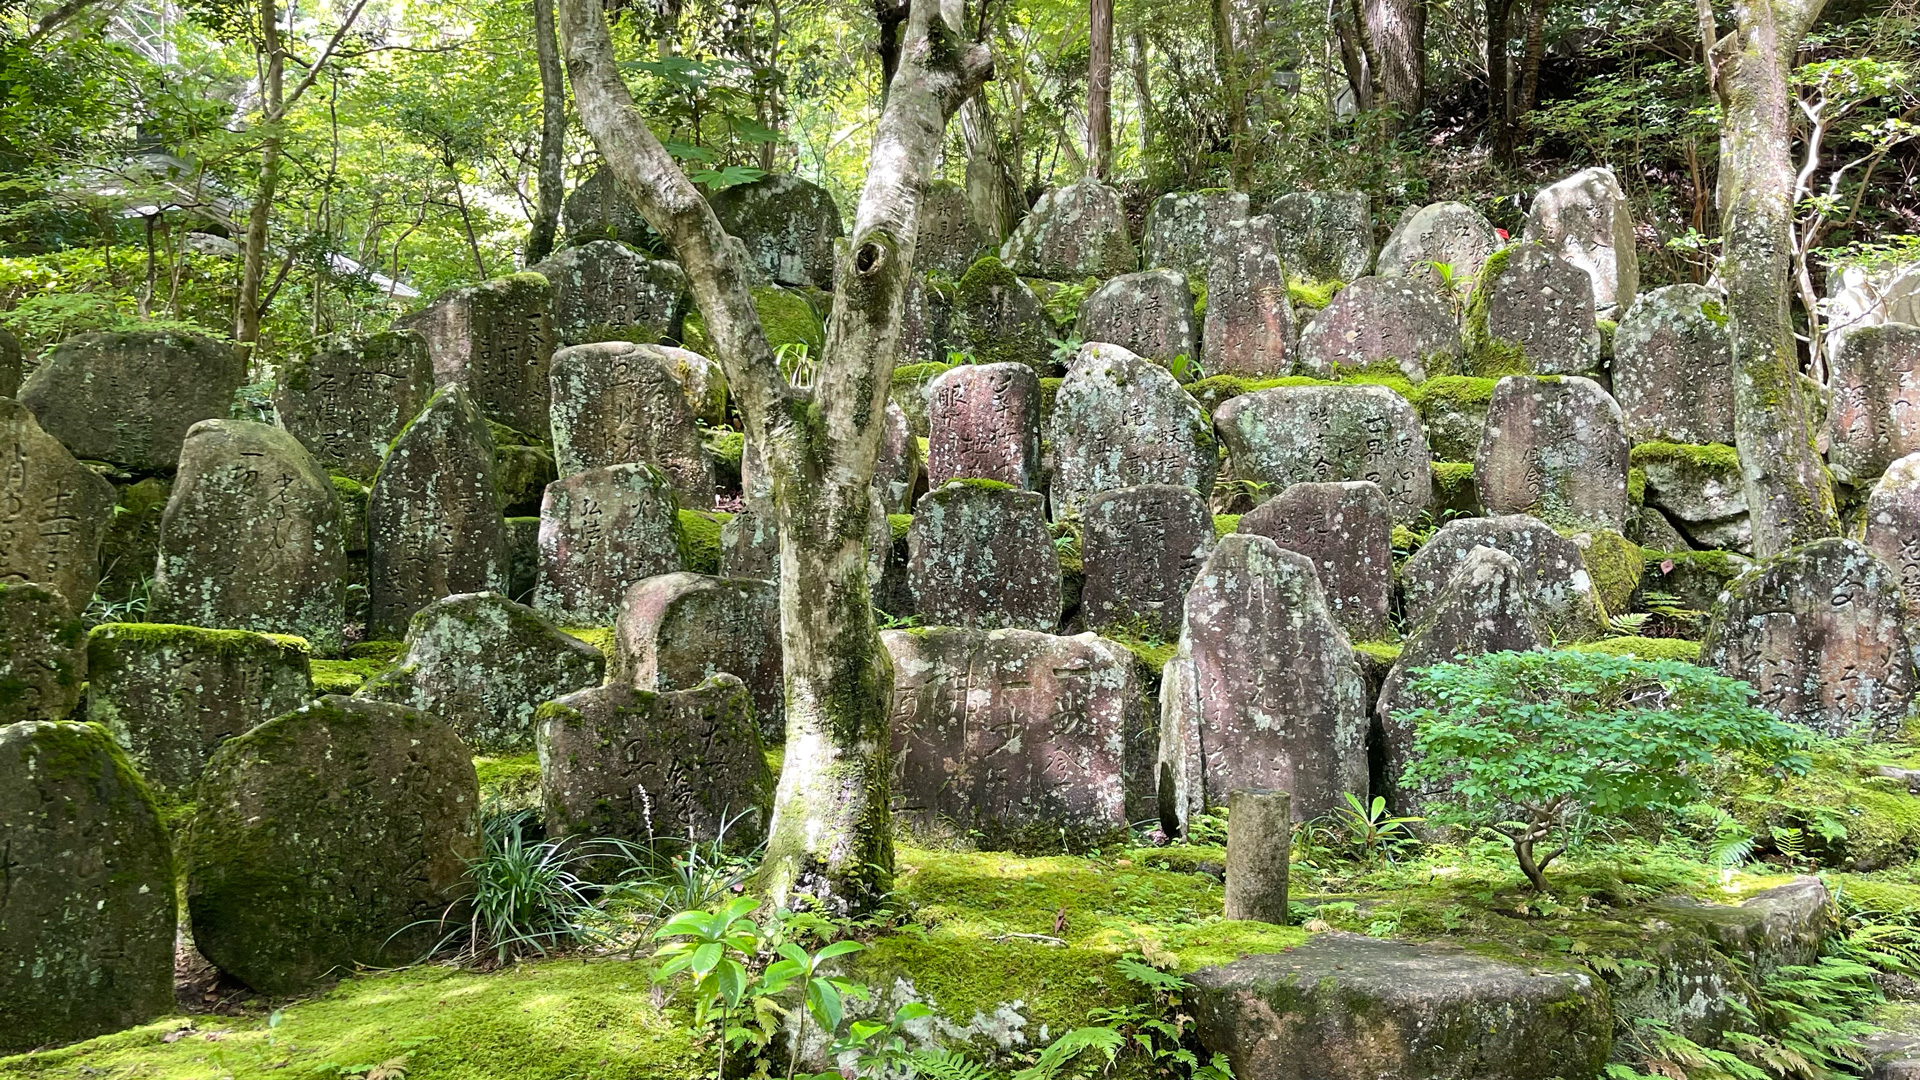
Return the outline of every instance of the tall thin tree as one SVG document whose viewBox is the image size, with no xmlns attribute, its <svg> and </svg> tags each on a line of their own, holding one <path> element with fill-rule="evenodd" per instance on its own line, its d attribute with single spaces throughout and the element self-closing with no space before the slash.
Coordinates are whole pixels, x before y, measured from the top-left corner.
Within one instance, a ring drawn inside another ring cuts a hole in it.
<svg viewBox="0 0 1920 1080">
<path fill-rule="evenodd" d="M 1101 180 L 1109 179 L 1112 166 L 1112 122 L 1111 109 L 1113 62 L 1113 0 L 1089 0 L 1089 51 L 1087 105 L 1088 154 L 1089 171 Z"/>
<path fill-rule="evenodd" d="M 567 121 L 565 103 L 565 77 L 560 61 L 555 26 L 554 0 L 532 0 L 536 52 L 541 83 L 542 121 L 538 167 L 535 215 L 529 233 L 525 257 L 528 264 L 539 262 L 552 252 L 556 241 L 564 194 L 564 158 Z"/>
</svg>

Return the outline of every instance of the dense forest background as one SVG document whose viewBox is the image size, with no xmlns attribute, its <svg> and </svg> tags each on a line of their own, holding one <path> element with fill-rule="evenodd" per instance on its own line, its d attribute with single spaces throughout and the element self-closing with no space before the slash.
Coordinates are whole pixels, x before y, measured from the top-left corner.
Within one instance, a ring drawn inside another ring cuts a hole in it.
<svg viewBox="0 0 1920 1080">
<path fill-rule="evenodd" d="M 598 155 L 572 116 L 555 54 L 543 89 L 540 38 L 552 22 L 543 0 L 0 0 L 0 320 L 33 352 L 74 333 L 159 321 L 258 341 L 257 361 L 296 356 L 330 333 L 371 331 L 444 289 L 525 267 L 552 244 L 559 197 L 594 174 Z M 1330 0 L 986 0 L 967 16 L 995 53 L 997 77 L 948 130 L 941 171 L 1012 222 L 1047 187 L 1096 171 L 1121 187 L 1137 216 L 1160 191 L 1232 185 L 1264 199 L 1295 189 L 1360 188 L 1371 196 L 1381 236 L 1405 206 L 1459 198 L 1514 231 L 1539 185 L 1591 163 L 1612 165 L 1636 207 L 1643 287 L 1710 277 L 1717 248 L 1717 106 L 1702 57 L 1703 19 L 1724 35 L 1734 18 L 1678 0 Z M 610 0 L 627 79 L 671 152 L 709 189 L 786 171 L 823 184 L 849 212 L 858 191 L 904 5 L 885 0 Z M 1795 59 L 1796 325 L 1806 333 L 1843 268 L 1920 258 L 1920 139 L 1920 4 L 1848 1 L 1830 4 Z M 267 233 L 253 282 L 240 254 L 250 225 Z"/>
</svg>

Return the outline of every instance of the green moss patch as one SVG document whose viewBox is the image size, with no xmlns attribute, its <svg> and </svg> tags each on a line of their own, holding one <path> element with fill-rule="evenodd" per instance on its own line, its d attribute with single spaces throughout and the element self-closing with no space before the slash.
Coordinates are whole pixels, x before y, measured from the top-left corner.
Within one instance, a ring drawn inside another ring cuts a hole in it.
<svg viewBox="0 0 1920 1080">
<path fill-rule="evenodd" d="M 1740 465 L 1737 449 L 1720 443 L 1702 444 L 1685 444 L 1662 442 L 1646 442 L 1635 445 L 1630 452 L 1631 466 L 1642 467 L 1652 464 L 1665 464 L 1680 465 L 1738 473 Z"/>
<path fill-rule="evenodd" d="M 1242 516 L 1238 514 L 1213 515 L 1213 524 L 1216 538 L 1223 537 L 1237 530 L 1238 523 Z"/>
<path fill-rule="evenodd" d="M 372 658 L 365 659 L 315 660 L 310 663 L 313 691 L 316 696 L 329 694 L 352 695 L 369 678 L 388 667 L 392 661 Z"/>
<path fill-rule="evenodd" d="M 1701 647 L 1699 642 L 1676 638 L 1656 638 L 1633 636 L 1624 636 L 1567 645 L 1568 650 L 1598 653 L 1615 656 L 1630 656 L 1648 660 L 1677 660 L 1697 663 Z"/>
<path fill-rule="evenodd" d="M 820 318 L 806 298 L 792 291 L 775 286 L 763 286 L 752 289 L 754 306 L 769 344 L 776 349 L 789 345 L 804 345 L 816 359 L 824 352 L 824 327 Z"/>
<path fill-rule="evenodd" d="M 536 753 L 527 753 L 498 757 L 475 757 L 474 762 L 482 801 L 516 809 L 538 806 L 540 799 L 539 787 L 540 771 Z"/>
<path fill-rule="evenodd" d="M 1587 538 L 1582 545 L 1582 557 L 1598 598 L 1607 614 L 1614 615 L 1626 612 L 1645 570 L 1645 555 L 1639 547 L 1619 534 L 1604 530 L 1590 530 L 1576 534 Z"/>
<path fill-rule="evenodd" d="M 598 627 L 568 627 L 562 628 L 565 633 L 600 650 L 604 656 L 611 656 L 614 647 L 615 637 L 614 627 L 609 626 Z"/>
<path fill-rule="evenodd" d="M 1318 280 L 1290 277 L 1287 284 L 1289 300 L 1294 306 L 1311 308 L 1316 310 L 1323 309 L 1331 303 L 1334 297 L 1347 284 L 1336 279 Z"/>
<path fill-rule="evenodd" d="M 677 515 L 682 561 L 685 569 L 691 572 L 713 575 L 719 573 L 721 556 L 721 530 L 732 515 L 724 512 L 687 509 L 679 509 Z"/>
<path fill-rule="evenodd" d="M 1364 653 L 1385 665 L 1390 666 L 1397 661 L 1404 643 L 1396 641 L 1364 641 L 1352 643 L 1352 647 L 1356 652 Z"/>
</svg>

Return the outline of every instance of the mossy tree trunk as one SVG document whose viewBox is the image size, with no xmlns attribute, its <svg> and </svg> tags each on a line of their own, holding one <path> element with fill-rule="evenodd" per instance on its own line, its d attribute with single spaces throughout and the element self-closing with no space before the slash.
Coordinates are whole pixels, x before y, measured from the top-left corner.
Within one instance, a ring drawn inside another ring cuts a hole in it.
<svg viewBox="0 0 1920 1080">
<path fill-rule="evenodd" d="M 1089 0 L 1089 61 L 1087 101 L 1088 157 L 1091 174 L 1104 182 L 1110 178 L 1112 162 L 1112 124 L 1111 111 L 1113 20 L 1113 0 Z"/>
<path fill-rule="evenodd" d="M 782 376 L 752 303 L 749 259 L 650 131 L 621 79 L 601 6 L 591 0 L 558 0 L 563 50 L 580 117 L 621 187 L 677 252 L 772 486 L 780 540 L 782 634 L 787 725 L 786 751 L 759 885 L 770 908 L 805 902 L 836 912 L 863 911 L 890 889 L 892 858 L 888 802 L 888 720 L 892 671 L 876 635 L 866 574 L 866 544 L 873 506 L 870 493 L 913 253 L 919 197 L 928 183 L 948 120 L 992 73 L 990 53 L 964 38 L 959 0 L 913 0 L 850 236 L 841 248 L 828 341 L 811 388 L 792 385 Z"/>
<path fill-rule="evenodd" d="M 1799 363 L 1789 310 L 1792 267 L 1792 194 L 1796 182 L 1791 151 L 1789 74 L 1797 46 L 1820 12 L 1825 0 L 1734 0 L 1736 31 L 1711 49 L 1709 68 L 1723 108 L 1719 199 L 1723 223 L 1723 254 L 1719 272 L 1727 290 L 1728 327 L 1735 364 L 1735 432 L 1751 514 L 1756 554 L 1765 556 L 1839 531 L 1828 473 L 1814 448 L 1810 419 L 1799 385 Z"/>
<path fill-rule="evenodd" d="M 544 260 L 554 249 L 562 210 L 566 125 L 564 73 L 561 68 L 555 29 L 554 0 L 532 0 L 536 52 L 541 83 L 542 109 L 541 143 L 537 177 L 537 202 L 526 250 L 526 263 L 530 265 Z"/>
</svg>

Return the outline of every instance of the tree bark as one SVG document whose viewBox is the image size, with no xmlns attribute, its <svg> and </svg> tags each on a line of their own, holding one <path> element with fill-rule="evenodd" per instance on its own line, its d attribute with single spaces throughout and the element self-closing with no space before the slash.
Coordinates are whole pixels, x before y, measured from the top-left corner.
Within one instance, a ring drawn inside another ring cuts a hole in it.
<svg viewBox="0 0 1920 1080">
<path fill-rule="evenodd" d="M 1152 142 L 1152 101 L 1150 91 L 1148 45 L 1143 31 L 1136 25 L 1130 36 L 1130 68 L 1138 109 L 1138 146 L 1142 162 L 1147 158 Z"/>
<path fill-rule="evenodd" d="M 528 265 L 543 261 L 555 247 L 564 194 L 564 160 L 566 125 L 564 72 L 561 67 L 554 24 L 554 0 L 533 0 L 534 30 L 542 97 L 542 123 L 540 153 L 537 177 L 537 199 L 535 216 L 530 229 L 525 258 Z"/>
<path fill-rule="evenodd" d="M 1391 105 L 1396 112 L 1395 127 L 1400 127 L 1419 113 L 1424 104 L 1426 48 L 1425 38 L 1427 9 L 1426 0 L 1372 0 L 1365 6 L 1366 40 L 1373 44 L 1368 57 L 1374 64 L 1371 79 L 1375 89 L 1376 103 Z"/>
<path fill-rule="evenodd" d="M 1226 108 L 1231 156 L 1231 169 L 1235 188 L 1245 191 L 1250 183 L 1252 156 L 1247 133 L 1247 97 L 1241 73 L 1241 64 L 1233 27 L 1232 0 L 1211 0 L 1210 19 L 1213 34 L 1215 69 L 1220 82 Z"/>
<path fill-rule="evenodd" d="M 883 105 L 899 66 L 902 26 L 908 16 L 909 6 L 906 0 L 873 0 L 873 10 L 878 27 L 877 50 L 881 65 L 881 98 Z"/>
<path fill-rule="evenodd" d="M 1113 25 L 1113 0 L 1089 0 L 1089 57 L 1087 103 L 1088 155 L 1090 172 L 1102 181 L 1109 179 L 1112 165 L 1112 123 L 1111 112 Z"/>
<path fill-rule="evenodd" d="M 1344 4 L 1337 0 L 1333 7 L 1333 18 L 1340 50 L 1343 70 L 1354 97 L 1355 107 L 1361 112 L 1369 112 L 1373 107 L 1372 80 L 1365 53 L 1360 44 L 1360 35 L 1355 25 L 1354 4 L 1349 0 Z"/>
<path fill-rule="evenodd" d="M 997 243 L 1011 233 L 1020 208 L 1019 185 L 1015 164 L 1005 152 L 998 135 L 993 114 L 985 94 L 976 94 L 968 99 L 959 115 L 968 154 L 965 175 L 966 194 L 972 221 Z"/>
<path fill-rule="evenodd" d="M 1799 385 L 1799 364 L 1790 315 L 1794 170 L 1791 155 L 1789 74 L 1797 46 L 1820 12 L 1825 0 L 1734 0 L 1737 31 L 1713 49 L 1723 112 L 1719 199 L 1723 224 L 1723 249 L 1719 272 L 1727 290 L 1728 329 L 1735 363 L 1735 433 L 1753 527 L 1755 553 L 1763 557 L 1839 531 L 1829 478 L 1814 448 L 1810 419 Z"/>
<path fill-rule="evenodd" d="M 1515 113 L 1516 118 L 1523 117 L 1532 111 L 1537 102 L 1539 76 L 1544 54 L 1544 23 L 1552 0 L 1530 0 L 1525 31 L 1521 81 Z"/>
<path fill-rule="evenodd" d="M 260 0 L 258 11 L 265 67 L 262 77 L 263 131 L 260 166 L 257 172 L 257 190 L 248 212 L 247 228 L 242 245 L 241 277 L 235 305 L 235 340 L 247 346 L 257 341 L 261 316 L 260 290 L 263 279 L 271 208 L 280 170 L 281 142 L 277 126 L 284 109 L 284 55 L 275 0 Z"/>
<path fill-rule="evenodd" d="M 866 538 L 873 508 L 871 488 L 913 253 L 919 197 L 932 173 L 946 123 L 992 71 L 990 53 L 963 38 L 959 0 L 914 0 L 900 43 L 899 62 L 876 131 L 867 177 L 836 277 L 829 339 L 811 389 L 796 389 L 782 377 L 752 305 L 748 257 L 648 129 L 619 75 L 610 37 L 597 0 L 558 0 L 566 64 L 582 121 L 624 191 L 677 253 L 771 483 L 780 540 L 780 596 L 787 731 L 785 756 L 758 887 L 769 909 L 806 905 L 841 914 L 868 910 L 892 887 L 892 846 L 888 804 L 890 664 L 877 639 L 866 575 Z"/>
<path fill-rule="evenodd" d="M 1513 0 L 1484 0 L 1487 34 L 1487 106 L 1490 141 L 1495 159 L 1505 162 L 1511 157 L 1511 130 L 1508 105 L 1509 93 L 1507 47 L 1510 36 L 1509 19 Z"/>
</svg>

